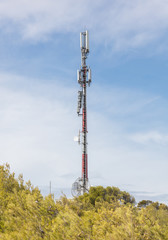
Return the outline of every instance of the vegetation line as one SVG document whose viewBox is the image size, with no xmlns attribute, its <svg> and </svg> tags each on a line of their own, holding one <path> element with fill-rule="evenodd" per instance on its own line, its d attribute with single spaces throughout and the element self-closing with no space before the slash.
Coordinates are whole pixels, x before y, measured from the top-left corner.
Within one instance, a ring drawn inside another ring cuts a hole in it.
<svg viewBox="0 0 168 240">
<path fill-rule="evenodd" d="M 101 186 L 95 187 L 91 187 L 89 192 L 79 197 L 72 199 L 68 199 L 64 195 L 58 200 L 54 201 L 54 196 L 50 194 L 44 198 L 39 189 L 32 186 L 31 182 L 24 183 L 22 175 L 15 179 L 15 173 L 10 173 L 10 166 L 7 164 L 0 167 L 0 240 L 38 240 L 42 239 L 49 240 L 75 240 L 79 239 L 98 240 L 145 240 L 149 239 L 153 240 L 168 239 L 168 206 L 157 202 L 147 201 L 142 201 L 135 205 L 135 199 L 130 194 L 115 187 L 110 187 L 104 188 Z"/>
</svg>

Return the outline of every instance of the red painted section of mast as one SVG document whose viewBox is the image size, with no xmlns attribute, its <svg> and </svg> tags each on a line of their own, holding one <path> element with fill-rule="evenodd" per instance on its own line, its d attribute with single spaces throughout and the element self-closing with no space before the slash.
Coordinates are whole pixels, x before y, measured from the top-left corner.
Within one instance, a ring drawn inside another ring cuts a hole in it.
<svg viewBox="0 0 168 240">
<path fill-rule="evenodd" d="M 87 156 L 87 116 L 86 99 L 86 71 L 87 71 L 85 67 L 83 67 L 83 98 L 84 96 L 83 100 L 83 104 L 82 121 L 82 125 L 83 141 L 83 145 L 82 162 L 82 179 L 84 180 L 84 184 L 88 179 L 88 168 L 87 159 L 88 161 Z"/>
</svg>

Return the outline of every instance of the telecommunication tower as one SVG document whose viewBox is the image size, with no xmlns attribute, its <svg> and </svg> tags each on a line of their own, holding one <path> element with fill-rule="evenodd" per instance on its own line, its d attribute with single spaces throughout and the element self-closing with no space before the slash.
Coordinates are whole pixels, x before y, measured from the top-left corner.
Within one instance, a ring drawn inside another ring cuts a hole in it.
<svg viewBox="0 0 168 240">
<path fill-rule="evenodd" d="M 72 195 L 74 196 L 78 196 L 83 194 L 89 190 L 88 171 L 88 167 L 87 140 L 87 132 L 88 134 L 87 127 L 87 86 L 90 86 L 91 80 L 91 71 L 90 67 L 87 67 L 86 62 L 87 57 L 89 53 L 89 35 L 88 31 L 86 31 L 80 33 L 80 38 L 81 58 L 81 66 L 80 70 L 77 70 L 77 80 L 80 86 L 80 90 L 78 92 L 78 101 L 77 112 L 78 116 L 82 116 L 82 131 L 79 131 L 79 133 L 78 137 L 75 137 L 74 140 L 79 142 L 78 143 L 82 145 L 82 176 L 80 177 L 73 183 L 72 188 Z M 80 142 L 80 132 L 82 135 L 82 139 Z"/>
</svg>

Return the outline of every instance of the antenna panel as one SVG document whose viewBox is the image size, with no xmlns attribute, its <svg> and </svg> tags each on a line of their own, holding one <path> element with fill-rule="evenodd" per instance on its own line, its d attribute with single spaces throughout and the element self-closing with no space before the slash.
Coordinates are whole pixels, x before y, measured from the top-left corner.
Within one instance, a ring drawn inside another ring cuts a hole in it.
<svg viewBox="0 0 168 240">
<path fill-rule="evenodd" d="M 79 70 L 77 70 L 77 78 L 78 84 L 81 80 L 81 71 Z"/>
<path fill-rule="evenodd" d="M 90 32 L 86 31 L 86 49 L 89 53 L 89 33 Z"/>
<path fill-rule="evenodd" d="M 91 82 L 91 69 L 89 67 L 88 72 L 88 81 Z"/>
<path fill-rule="evenodd" d="M 80 32 L 80 48 L 82 49 L 83 46 L 82 41 L 82 32 Z"/>
</svg>

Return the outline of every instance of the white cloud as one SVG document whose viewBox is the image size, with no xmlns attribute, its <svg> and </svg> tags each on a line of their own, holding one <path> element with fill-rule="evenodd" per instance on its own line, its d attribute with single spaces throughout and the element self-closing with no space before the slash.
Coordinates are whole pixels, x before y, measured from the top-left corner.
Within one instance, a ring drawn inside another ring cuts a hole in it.
<svg viewBox="0 0 168 240">
<path fill-rule="evenodd" d="M 144 114 L 144 110 L 145 108 L 149 108 L 153 105 L 162 100 L 160 96 L 156 96 L 156 95 L 153 96 L 141 91 L 139 91 L 136 89 L 123 88 L 111 87 L 104 87 L 102 92 L 102 86 L 94 86 L 94 87 L 93 91 L 91 88 L 91 97 L 89 96 L 91 107 L 92 105 L 96 108 L 97 105 L 99 110 L 103 108 L 103 110 L 110 114 L 121 116 L 131 114 L 136 114 L 134 113 L 143 111 L 143 115 Z M 99 92 L 100 96 L 103 94 L 103 98 L 101 97 L 97 98 Z M 105 94 L 102 93 L 104 92 Z"/>
<path fill-rule="evenodd" d="M 63 0 L 59 1 L 49 0 L 5 0 L 7 1 L 0 0 L 0 25 L 6 30 L 11 31 L 16 31 L 16 29 L 21 33 L 23 38 L 40 40 L 45 39 L 54 33 L 78 32 L 82 30 L 86 27 L 90 29 L 92 33 L 92 39 L 98 42 L 104 42 L 108 44 L 112 43 L 116 50 L 124 50 L 128 48 L 132 48 L 146 45 L 163 37 L 168 28 L 168 2 L 164 0 L 136 0 L 134 1 L 130 0 L 126 1 L 122 0 L 107 1 L 101 0 L 86 1 L 70 0 Z"/>
<path fill-rule="evenodd" d="M 33 184 L 38 185 L 47 185 L 51 179 L 53 187 L 70 187 L 73 182 L 81 173 L 81 150 L 77 143 L 73 143 L 73 138 L 81 127 L 81 121 L 76 114 L 76 106 L 77 92 L 69 87 L 65 87 L 59 84 L 57 80 L 53 81 L 42 82 L 36 79 L 28 79 L 23 77 L 0 73 L 0 162 L 8 162 L 16 173 L 23 173 L 25 179 L 30 178 Z M 88 92 L 89 97 L 88 102 L 88 133 L 89 174 L 91 184 L 113 185 L 120 186 L 135 183 L 135 190 L 151 190 L 154 181 L 157 193 L 161 183 L 162 190 L 166 189 L 167 174 L 165 174 L 167 167 L 167 146 L 158 147 L 164 136 L 159 136 L 159 130 L 155 132 L 151 130 L 152 124 L 155 119 L 149 115 L 145 122 L 148 135 L 136 134 L 139 132 L 139 123 L 144 117 L 141 113 L 142 108 L 157 102 L 148 100 L 156 98 L 154 97 L 132 92 L 125 89 L 117 90 L 112 89 L 107 92 L 105 89 L 96 90 L 93 103 L 91 100 L 91 87 Z M 129 114 L 130 111 L 120 114 L 124 108 L 129 108 L 131 102 L 130 99 L 133 99 L 134 104 L 138 103 L 140 107 L 131 109 L 131 117 Z M 108 108 L 113 102 L 115 106 L 109 117 Z M 160 178 L 160 182 L 156 182 L 156 175 Z M 141 146 L 141 141 L 145 141 L 145 146 Z M 151 145 L 149 141 L 155 141 L 155 145 Z M 143 95 L 143 104 L 140 104 L 140 100 Z M 153 111 L 153 109 L 147 108 L 147 112 Z M 101 94 L 102 107 L 99 100 Z M 107 99 L 111 102 L 106 106 Z M 117 96 L 123 96 L 122 101 Z M 155 114 L 159 110 L 155 107 Z M 138 113 L 138 119 L 134 122 Z M 99 109 L 95 109 L 98 104 Z M 164 118 L 161 114 L 159 117 Z"/>
<path fill-rule="evenodd" d="M 45 84 L 34 79 L 28 79 L 10 75 L 0 74 L 1 81 L 0 86 L 0 137 L 0 147 L 1 145 L 0 158 L 1 162 L 9 162 L 11 165 L 13 170 L 19 173 L 24 173 L 25 179 L 31 178 L 32 182 L 35 184 L 44 184 L 51 179 L 55 181 L 59 180 L 59 184 L 67 184 L 66 179 L 62 182 L 59 178 L 60 173 L 63 174 L 76 171 L 71 163 L 67 158 L 69 155 L 73 157 L 74 164 L 77 159 L 74 153 L 73 146 L 74 148 L 73 137 L 75 134 L 75 122 L 77 125 L 77 119 L 73 113 L 72 107 L 73 101 L 73 93 L 72 89 L 67 89 L 57 83 L 58 81 Z"/>
<path fill-rule="evenodd" d="M 145 144 L 153 143 L 157 144 L 166 145 L 168 144 L 168 135 L 160 133 L 161 132 L 153 131 L 149 131 L 151 132 L 141 133 L 137 133 L 131 136 L 130 135 L 130 139 L 138 143 Z"/>
</svg>

